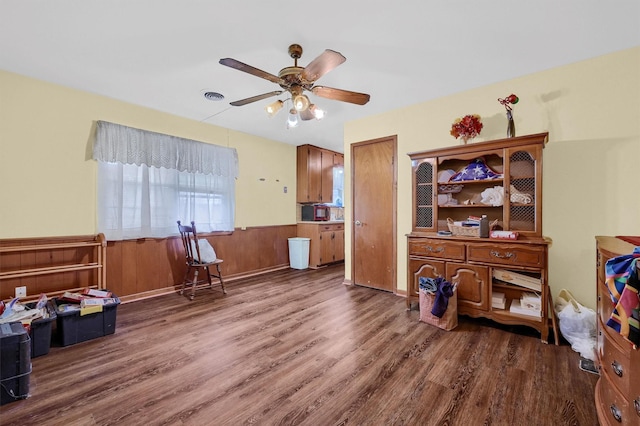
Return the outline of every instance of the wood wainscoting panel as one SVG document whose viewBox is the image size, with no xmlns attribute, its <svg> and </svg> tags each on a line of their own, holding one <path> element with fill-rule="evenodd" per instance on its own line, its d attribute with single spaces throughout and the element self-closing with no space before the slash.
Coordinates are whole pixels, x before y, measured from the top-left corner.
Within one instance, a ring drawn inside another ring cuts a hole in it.
<svg viewBox="0 0 640 426">
<path fill-rule="evenodd" d="M 184 251 L 179 236 L 161 239 L 147 239 L 116 241 L 109 241 L 107 245 L 107 287 L 115 294 L 126 301 L 172 291 L 174 286 L 181 284 L 185 273 Z M 277 225 L 275 226 L 253 227 L 242 230 L 237 228 L 234 232 L 222 234 L 201 234 L 200 238 L 206 238 L 214 248 L 218 257 L 225 260 L 221 267 L 223 277 L 226 281 L 243 276 L 252 275 L 289 266 L 288 245 L 288 238 L 296 237 L 297 225 Z"/>
<path fill-rule="evenodd" d="M 180 237 L 167 238 L 108 241 L 106 249 L 106 288 L 125 301 L 162 294 L 173 291 L 175 286 L 181 284 L 185 273 L 184 251 Z M 225 281 L 289 267 L 288 239 L 297 236 L 297 224 L 237 229 L 232 233 L 200 234 L 200 238 L 206 238 L 214 247 L 219 258 L 224 260 L 221 269 Z M 0 272 L 62 265 L 70 263 L 78 264 L 96 261 L 93 247 L 74 247 L 52 250 L 4 251 L 0 256 Z M 3 279 L 0 286 L 0 300 L 13 298 L 15 286 L 26 286 L 29 295 L 97 285 L 97 272 L 90 270 L 80 270 L 71 272 Z M 0 240 L 0 247 L 32 246 L 36 245 L 72 243 L 86 240 L 92 236 L 67 236 Z"/>
</svg>

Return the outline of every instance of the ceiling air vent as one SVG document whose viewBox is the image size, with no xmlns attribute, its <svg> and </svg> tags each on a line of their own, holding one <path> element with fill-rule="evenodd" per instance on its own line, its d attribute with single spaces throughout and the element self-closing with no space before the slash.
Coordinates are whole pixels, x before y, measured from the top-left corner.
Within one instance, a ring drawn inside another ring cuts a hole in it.
<svg viewBox="0 0 640 426">
<path fill-rule="evenodd" d="M 224 96 L 221 94 L 216 92 L 208 91 L 204 93 L 204 97 L 208 100 L 213 101 L 220 101 L 224 99 Z"/>
</svg>

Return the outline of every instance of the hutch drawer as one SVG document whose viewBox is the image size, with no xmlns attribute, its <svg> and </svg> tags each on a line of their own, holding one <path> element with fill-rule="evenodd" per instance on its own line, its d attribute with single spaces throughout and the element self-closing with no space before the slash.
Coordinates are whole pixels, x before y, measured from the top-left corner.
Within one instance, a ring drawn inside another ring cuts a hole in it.
<svg viewBox="0 0 640 426">
<path fill-rule="evenodd" d="M 523 246 L 517 245 L 481 244 L 470 244 L 467 249 L 467 260 L 471 262 L 477 262 L 506 265 L 515 265 L 523 267 L 545 268 L 545 246 L 539 245 Z"/>
<path fill-rule="evenodd" d="M 460 242 L 456 242 L 426 238 L 422 239 L 413 239 L 409 240 L 409 256 L 421 256 L 441 258 L 445 258 L 449 260 L 459 260 L 463 261 L 465 258 L 465 244 Z"/>
</svg>

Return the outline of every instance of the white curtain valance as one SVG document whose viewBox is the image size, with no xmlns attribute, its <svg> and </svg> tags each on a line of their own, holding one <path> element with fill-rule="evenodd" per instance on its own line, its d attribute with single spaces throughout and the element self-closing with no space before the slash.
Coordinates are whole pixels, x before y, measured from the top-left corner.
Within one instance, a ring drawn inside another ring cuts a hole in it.
<svg viewBox="0 0 640 426">
<path fill-rule="evenodd" d="M 218 176 L 238 178 L 238 158 L 236 149 L 224 147 L 163 134 L 138 129 L 103 121 L 97 121 L 96 138 L 93 149 L 93 156 L 95 160 L 114 163 L 145 165 L 151 167 L 161 167 L 194 173 L 212 174 Z"/>
</svg>

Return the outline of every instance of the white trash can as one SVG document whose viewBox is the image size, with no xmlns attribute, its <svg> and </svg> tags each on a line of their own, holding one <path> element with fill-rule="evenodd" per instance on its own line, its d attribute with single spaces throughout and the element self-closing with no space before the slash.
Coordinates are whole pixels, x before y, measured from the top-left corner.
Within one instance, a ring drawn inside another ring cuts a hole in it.
<svg viewBox="0 0 640 426">
<path fill-rule="evenodd" d="M 307 269 L 309 266 L 309 254 L 310 238 L 297 237 L 288 239 L 289 249 L 290 267 L 294 269 Z"/>
</svg>

